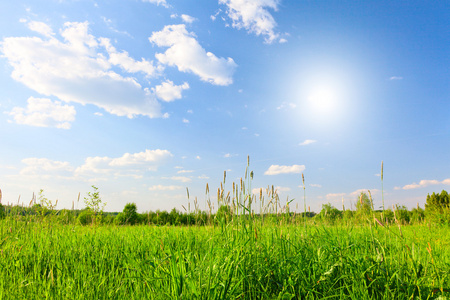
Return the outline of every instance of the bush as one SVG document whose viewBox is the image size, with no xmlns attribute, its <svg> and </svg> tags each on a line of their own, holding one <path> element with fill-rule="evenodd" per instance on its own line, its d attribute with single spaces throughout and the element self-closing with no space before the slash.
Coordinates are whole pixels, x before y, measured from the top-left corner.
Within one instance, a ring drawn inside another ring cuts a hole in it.
<svg viewBox="0 0 450 300">
<path fill-rule="evenodd" d="M 0 219 L 1 219 L 5 218 L 6 214 L 4 206 L 0 203 Z"/>
<path fill-rule="evenodd" d="M 322 209 L 318 216 L 321 220 L 324 220 L 332 224 L 334 224 L 337 220 L 342 219 L 342 215 L 343 215 L 342 211 L 341 211 L 334 207 L 329 203 L 328 204 L 324 204 L 322 205 Z"/>
<path fill-rule="evenodd" d="M 405 206 L 397 206 L 396 213 L 397 220 L 402 224 L 409 224 L 410 220 L 410 214 L 408 210 Z"/>
<path fill-rule="evenodd" d="M 92 224 L 94 219 L 94 215 L 92 211 L 90 210 L 83 210 L 79 215 L 77 219 L 78 221 L 81 225 L 85 225 Z"/>
</svg>

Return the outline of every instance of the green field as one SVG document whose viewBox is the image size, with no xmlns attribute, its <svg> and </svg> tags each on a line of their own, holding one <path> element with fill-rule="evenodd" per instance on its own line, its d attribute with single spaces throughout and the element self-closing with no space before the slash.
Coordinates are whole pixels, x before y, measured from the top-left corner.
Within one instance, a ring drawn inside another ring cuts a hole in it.
<svg viewBox="0 0 450 300">
<path fill-rule="evenodd" d="M 447 299 L 450 295 L 450 229 L 446 226 L 432 227 L 428 225 L 384 226 L 368 222 L 364 226 L 352 225 L 331 226 L 306 224 L 298 220 L 293 224 L 284 218 L 262 224 L 260 218 L 238 218 L 228 223 L 222 222 L 215 226 L 122 226 L 112 225 L 96 226 L 62 225 L 49 219 L 40 220 L 9 217 L 1 221 L 0 299 L 293 299 Z"/>
</svg>

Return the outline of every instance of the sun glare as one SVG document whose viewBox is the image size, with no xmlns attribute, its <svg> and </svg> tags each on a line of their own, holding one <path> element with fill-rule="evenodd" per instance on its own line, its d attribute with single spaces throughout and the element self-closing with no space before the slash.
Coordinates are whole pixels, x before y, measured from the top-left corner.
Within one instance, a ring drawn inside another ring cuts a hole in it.
<svg viewBox="0 0 450 300">
<path fill-rule="evenodd" d="M 325 87 L 319 86 L 321 87 L 316 87 L 311 91 L 307 100 L 311 110 L 316 114 L 329 114 L 336 110 L 335 109 L 338 96 L 335 90 L 329 87 Z"/>
</svg>

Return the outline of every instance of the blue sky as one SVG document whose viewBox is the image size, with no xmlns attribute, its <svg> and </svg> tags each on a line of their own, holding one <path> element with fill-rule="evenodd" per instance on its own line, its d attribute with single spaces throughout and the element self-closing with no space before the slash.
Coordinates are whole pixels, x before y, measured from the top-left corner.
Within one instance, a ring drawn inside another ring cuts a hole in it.
<svg viewBox="0 0 450 300">
<path fill-rule="evenodd" d="M 70 208 L 80 192 L 83 198 L 93 185 L 97 186 L 108 211 L 121 211 L 127 202 L 136 202 L 139 211 L 180 209 L 188 204 L 186 186 L 190 192 L 190 203 L 196 197 L 204 210 L 206 182 L 213 191 L 218 188 L 227 170 L 227 190 L 244 175 L 248 155 L 254 175 L 252 189 L 275 185 L 283 204 L 289 196 L 301 212 L 303 205 L 302 172 L 305 177 L 307 205 L 317 212 L 323 203 L 349 207 L 361 191 L 371 190 L 376 208 L 381 206 L 381 162 L 384 162 L 384 198 L 387 205 L 423 206 L 427 194 L 450 188 L 450 35 L 450 3 L 446 1 L 346 1 L 220 0 L 210 1 L 160 0 L 89 1 L 85 0 L 23 1 L 0 2 L 0 133 L 3 145 L 0 149 L 0 187 L 3 193 L 2 203 L 28 203 L 41 188 L 49 199 L 58 201 L 58 208 Z"/>
</svg>

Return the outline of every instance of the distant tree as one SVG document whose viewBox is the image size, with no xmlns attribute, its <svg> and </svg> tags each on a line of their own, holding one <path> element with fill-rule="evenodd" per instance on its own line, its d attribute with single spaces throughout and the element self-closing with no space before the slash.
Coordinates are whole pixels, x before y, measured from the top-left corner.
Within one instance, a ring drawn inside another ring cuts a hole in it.
<svg viewBox="0 0 450 300">
<path fill-rule="evenodd" d="M 403 205 L 402 206 L 398 206 L 396 207 L 396 211 L 395 213 L 398 221 L 403 224 L 408 224 L 410 221 L 410 213 L 407 208 Z"/>
<path fill-rule="evenodd" d="M 324 204 L 322 205 L 322 209 L 318 216 L 323 220 L 325 220 L 331 223 L 335 223 L 337 220 L 342 218 L 342 211 L 334 207 L 329 203 L 328 204 Z"/>
<path fill-rule="evenodd" d="M 372 210 L 372 205 L 371 200 L 367 195 L 366 193 L 362 192 L 361 192 L 357 199 L 356 207 L 356 211 L 360 214 L 366 214 L 371 212 Z"/>
<path fill-rule="evenodd" d="M 425 213 L 424 209 L 423 209 L 418 206 L 417 208 L 413 208 L 410 213 L 411 217 L 411 220 L 409 220 L 413 223 L 422 223 L 425 218 Z"/>
<path fill-rule="evenodd" d="M 101 220 L 102 215 L 104 207 L 106 206 L 106 202 L 104 204 L 99 194 L 98 189 L 96 186 L 92 185 L 92 187 L 94 191 L 92 192 L 88 192 L 86 197 L 84 199 L 85 204 L 90 213 L 93 214 L 92 223 L 94 224 L 95 222 L 99 223 Z"/>
<path fill-rule="evenodd" d="M 433 192 L 432 196 L 428 194 L 426 199 L 425 210 L 426 217 L 430 220 L 434 222 L 441 223 L 446 223 L 450 222 L 450 197 L 447 191 L 442 190 L 442 192 L 437 194 Z"/>
<path fill-rule="evenodd" d="M 137 211 L 137 207 L 135 203 L 127 203 L 124 208 L 122 213 L 120 213 L 116 216 L 115 221 L 118 224 L 123 225 L 127 224 L 130 225 L 134 225 L 138 223 L 139 217 Z"/>
<path fill-rule="evenodd" d="M 443 190 L 440 194 L 433 193 L 431 196 L 428 194 L 426 199 L 425 210 L 428 211 L 438 211 L 442 212 L 444 209 L 448 209 L 450 205 L 450 200 L 449 195 L 447 191 Z"/>
</svg>

